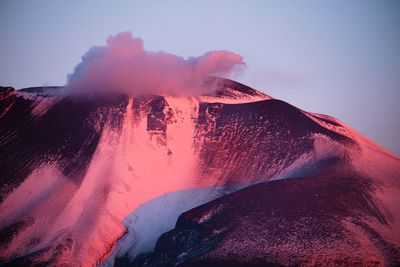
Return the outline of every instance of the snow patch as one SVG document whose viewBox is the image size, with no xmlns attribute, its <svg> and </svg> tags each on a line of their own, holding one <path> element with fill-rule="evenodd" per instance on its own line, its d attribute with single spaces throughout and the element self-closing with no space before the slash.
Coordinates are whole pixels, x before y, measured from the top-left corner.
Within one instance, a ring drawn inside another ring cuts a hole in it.
<svg viewBox="0 0 400 267">
<path fill-rule="evenodd" d="M 209 210 L 207 210 L 207 212 L 203 214 L 202 213 L 200 217 L 194 219 L 195 221 L 196 222 L 200 224 L 206 222 L 211 219 L 211 218 L 217 214 L 222 211 L 223 207 L 223 205 L 221 204 Z"/>
<path fill-rule="evenodd" d="M 29 224 L 29 226 L 16 235 L 6 249 L 0 252 L 0 258 L 8 258 L 31 253 L 40 249 L 48 247 L 51 243 L 49 238 L 52 234 L 50 230 L 60 214 L 66 207 L 69 200 L 77 189 L 77 185 L 62 175 L 55 164 L 48 164 L 40 167 L 32 172 L 21 185 L 10 194 L 6 198 L 0 205 L 0 229 L 19 222 L 24 222 Z"/>
<path fill-rule="evenodd" d="M 211 187 L 207 188 L 200 188 L 180 191 L 166 194 L 160 197 L 145 203 L 136 209 L 124 219 L 124 224 L 127 229 L 126 233 L 118 242 L 111 256 L 100 265 L 103 266 L 112 266 L 116 257 L 121 257 L 127 255 L 132 259 L 141 253 L 150 252 L 154 250 L 154 246 L 160 235 L 174 228 L 177 218 L 183 213 L 193 208 L 213 200 L 221 196 L 224 191 L 224 187 Z"/>
<path fill-rule="evenodd" d="M 43 115 L 54 105 L 59 101 L 51 98 L 45 97 L 46 98 L 40 97 L 39 97 L 33 101 L 31 105 L 32 107 L 32 112 L 31 110 L 32 115 L 38 117 Z"/>
</svg>

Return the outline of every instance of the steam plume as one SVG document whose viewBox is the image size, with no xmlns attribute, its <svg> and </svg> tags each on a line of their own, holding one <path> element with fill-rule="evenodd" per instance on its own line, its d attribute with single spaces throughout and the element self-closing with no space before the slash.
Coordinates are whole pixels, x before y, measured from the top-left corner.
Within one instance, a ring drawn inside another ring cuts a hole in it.
<svg viewBox="0 0 400 267">
<path fill-rule="evenodd" d="M 174 94 L 201 94 L 210 89 L 202 86 L 205 78 L 211 75 L 228 75 L 234 70 L 235 66 L 244 65 L 243 59 L 240 55 L 226 51 L 210 51 L 199 57 L 191 57 L 187 59 L 169 53 L 146 51 L 143 46 L 142 38 L 133 37 L 130 32 L 123 32 L 108 38 L 105 46 L 95 46 L 91 48 L 83 55 L 82 60 L 75 68 L 74 72 L 68 76 L 67 89 L 74 92 L 108 91 L 126 93 L 132 95 L 164 92 Z"/>
</svg>

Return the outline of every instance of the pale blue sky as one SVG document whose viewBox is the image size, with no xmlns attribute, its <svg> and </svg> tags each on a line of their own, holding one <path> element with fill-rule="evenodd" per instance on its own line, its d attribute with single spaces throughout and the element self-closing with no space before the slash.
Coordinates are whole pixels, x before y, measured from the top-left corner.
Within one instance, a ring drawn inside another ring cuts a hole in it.
<svg viewBox="0 0 400 267">
<path fill-rule="evenodd" d="M 375 0 L 293 1 L 107 1 L 38 0 L 34 1 L 0 0 L 0 84 L 13 86 L 17 88 L 40 85 L 63 85 L 82 55 L 93 45 L 103 45 L 108 36 L 123 31 L 130 31 L 136 36 L 143 38 L 146 50 L 161 50 L 186 57 L 200 55 L 209 50 L 230 50 L 244 56 L 248 68 L 237 80 L 261 90 L 274 97 L 285 100 L 303 109 L 335 116 L 394 153 L 400 156 L 400 143 L 398 139 L 400 127 L 400 1 Z"/>
</svg>

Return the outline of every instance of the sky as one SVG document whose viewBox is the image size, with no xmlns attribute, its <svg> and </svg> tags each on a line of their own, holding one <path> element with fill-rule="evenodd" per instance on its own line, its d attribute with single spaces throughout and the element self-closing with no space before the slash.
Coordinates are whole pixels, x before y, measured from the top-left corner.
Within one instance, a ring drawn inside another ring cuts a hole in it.
<svg viewBox="0 0 400 267">
<path fill-rule="evenodd" d="M 0 85 L 18 88 L 46 85 L 64 85 L 83 55 L 94 45 L 105 45 L 107 37 L 129 30 L 135 36 L 143 39 L 145 49 L 149 51 L 163 51 L 184 57 L 199 56 L 208 51 L 227 50 L 241 55 L 248 66 L 235 80 L 260 90 L 276 98 L 284 100 L 304 110 L 327 114 L 336 117 L 395 154 L 400 156 L 400 144 L 399 139 L 400 122 L 400 2 L 395 0 L 349 0 L 325 1 L 321 0 L 275 1 L 207 1 L 159 1 L 49 0 L 23 1 L 19 0 L 0 0 Z"/>
</svg>

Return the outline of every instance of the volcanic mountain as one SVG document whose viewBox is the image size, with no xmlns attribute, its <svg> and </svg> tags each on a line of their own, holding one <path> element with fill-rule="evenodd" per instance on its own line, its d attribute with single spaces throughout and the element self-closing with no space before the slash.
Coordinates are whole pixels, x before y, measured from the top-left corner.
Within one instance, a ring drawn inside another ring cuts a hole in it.
<svg viewBox="0 0 400 267">
<path fill-rule="evenodd" d="M 214 78 L 208 83 L 217 89 L 208 95 L 192 96 L 156 95 L 131 96 L 105 93 L 94 96 L 64 95 L 62 87 L 39 87 L 16 90 L 9 87 L 0 87 L 0 266 L 91 266 L 95 265 L 154 266 L 254 266 L 277 265 L 381 265 L 394 266 L 400 263 L 400 159 L 381 148 L 338 120 L 326 115 L 307 112 L 231 80 Z"/>
</svg>

